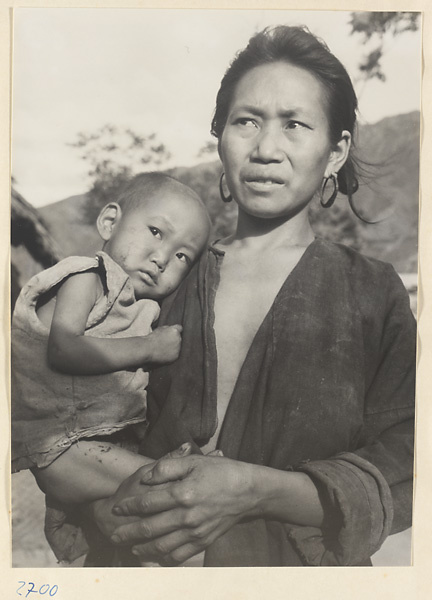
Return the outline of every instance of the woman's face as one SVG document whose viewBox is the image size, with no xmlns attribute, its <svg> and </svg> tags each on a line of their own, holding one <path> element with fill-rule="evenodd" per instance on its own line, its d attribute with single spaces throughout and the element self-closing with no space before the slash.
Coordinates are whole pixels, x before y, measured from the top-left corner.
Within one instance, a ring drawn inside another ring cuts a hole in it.
<svg viewBox="0 0 432 600">
<path fill-rule="evenodd" d="M 305 209 L 322 182 L 323 177 L 332 174 L 340 152 L 331 147 L 324 91 L 321 83 L 307 71 L 285 62 L 277 62 L 256 67 L 245 74 L 237 84 L 230 107 L 226 124 L 219 142 L 219 151 L 230 191 L 242 211 L 261 218 L 290 217 Z"/>
</svg>

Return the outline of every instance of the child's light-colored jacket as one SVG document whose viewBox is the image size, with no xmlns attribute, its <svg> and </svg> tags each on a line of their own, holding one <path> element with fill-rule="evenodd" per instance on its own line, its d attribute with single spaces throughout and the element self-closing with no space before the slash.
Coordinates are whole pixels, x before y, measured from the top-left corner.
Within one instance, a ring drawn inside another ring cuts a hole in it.
<svg viewBox="0 0 432 600">
<path fill-rule="evenodd" d="M 53 267 L 33 277 L 22 290 L 15 307 L 12 325 L 12 468 L 14 472 L 26 468 L 47 466 L 73 443 L 82 438 L 111 434 L 132 424 L 146 422 L 146 390 L 148 375 L 143 369 L 115 372 L 110 374 L 77 376 L 56 372 L 47 364 L 47 349 L 49 331 L 37 317 L 37 307 L 41 297 L 71 275 L 95 269 L 99 271 L 106 293 L 94 306 L 88 318 L 84 335 L 102 338 L 115 338 L 148 335 L 151 331 L 151 325 L 159 316 L 159 305 L 151 300 L 135 300 L 133 288 L 128 276 L 119 265 L 103 252 L 99 252 L 95 258 L 73 256 L 65 259 Z"/>
</svg>

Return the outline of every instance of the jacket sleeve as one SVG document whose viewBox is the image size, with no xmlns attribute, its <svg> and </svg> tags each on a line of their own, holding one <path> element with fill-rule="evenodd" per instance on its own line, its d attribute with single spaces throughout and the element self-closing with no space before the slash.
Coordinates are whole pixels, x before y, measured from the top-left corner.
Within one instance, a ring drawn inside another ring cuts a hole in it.
<svg viewBox="0 0 432 600">
<path fill-rule="evenodd" d="M 377 551 L 388 535 L 408 528 L 411 522 L 413 469 L 416 323 L 410 309 L 408 296 L 399 278 L 387 264 L 382 293 L 387 300 L 386 314 L 381 330 L 375 332 L 380 338 L 375 366 L 369 379 L 365 395 L 363 427 L 356 448 L 325 460 L 312 461 L 300 465 L 299 469 L 309 475 L 316 484 L 323 503 L 325 516 L 322 530 L 311 528 L 289 528 L 288 534 L 307 565 L 351 565 L 360 564 Z"/>
</svg>

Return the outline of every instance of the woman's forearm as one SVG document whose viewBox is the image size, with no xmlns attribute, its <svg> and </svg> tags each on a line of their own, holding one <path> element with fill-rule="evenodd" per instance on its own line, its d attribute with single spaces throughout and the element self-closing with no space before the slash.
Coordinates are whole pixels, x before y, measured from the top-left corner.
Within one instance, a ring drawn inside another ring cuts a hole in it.
<svg viewBox="0 0 432 600">
<path fill-rule="evenodd" d="M 256 515 L 266 519 L 271 519 L 300 525 L 321 527 L 324 515 L 323 508 L 315 485 L 310 477 L 303 473 L 277 470 L 272 468 L 252 465 L 251 476 L 252 496 L 254 504 L 254 511 Z"/>
<path fill-rule="evenodd" d="M 79 441 L 72 446 L 47 467 L 33 470 L 39 485 L 45 493 L 61 502 L 69 504 L 87 503 L 113 495 L 124 480 L 142 466 L 154 461 L 138 454 L 133 453 L 113 444 L 95 441 Z"/>
</svg>

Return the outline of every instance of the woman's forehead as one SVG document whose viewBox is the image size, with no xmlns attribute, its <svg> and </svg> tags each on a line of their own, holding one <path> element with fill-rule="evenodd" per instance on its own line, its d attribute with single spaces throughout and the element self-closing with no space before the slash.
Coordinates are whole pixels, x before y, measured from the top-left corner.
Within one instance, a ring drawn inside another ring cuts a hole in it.
<svg viewBox="0 0 432 600">
<path fill-rule="evenodd" d="M 258 110 L 267 106 L 276 106 L 281 110 L 301 112 L 309 110 L 326 112 L 327 104 L 325 87 L 315 75 L 307 70 L 287 62 L 280 61 L 254 67 L 242 76 L 235 88 L 230 109 L 244 107 Z"/>
</svg>

